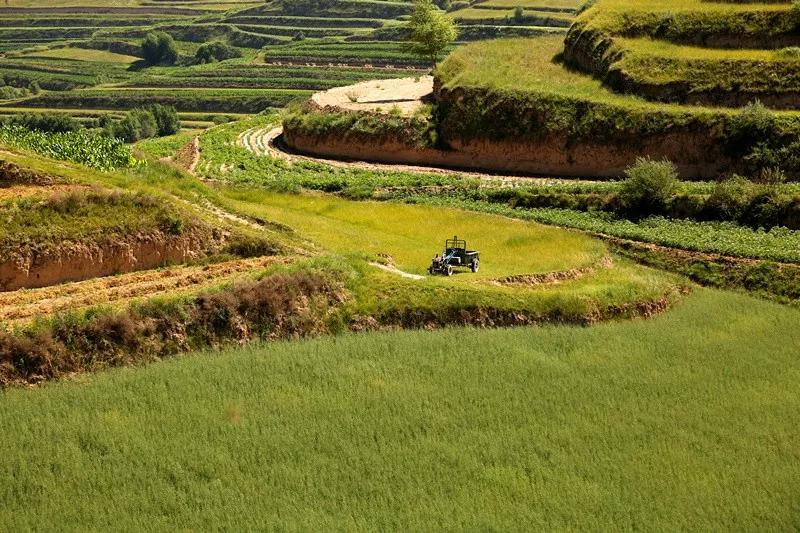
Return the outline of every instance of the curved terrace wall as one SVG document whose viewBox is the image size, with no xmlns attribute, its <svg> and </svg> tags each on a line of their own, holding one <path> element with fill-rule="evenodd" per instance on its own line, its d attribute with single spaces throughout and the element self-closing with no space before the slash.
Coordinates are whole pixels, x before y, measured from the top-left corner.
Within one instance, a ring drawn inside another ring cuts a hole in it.
<svg viewBox="0 0 800 533">
<path fill-rule="evenodd" d="M 732 167 L 732 162 L 720 153 L 705 133 L 676 133 L 645 139 L 632 140 L 638 146 L 606 145 L 595 143 L 572 144 L 565 135 L 551 135 L 541 139 L 528 141 L 481 139 L 446 139 L 449 149 L 415 146 L 398 139 L 378 138 L 348 135 L 344 132 L 319 135 L 290 128 L 284 130 L 284 142 L 293 149 L 301 153 L 331 158 L 438 167 L 495 172 L 568 177 L 580 176 L 602 178 L 617 178 L 639 157 L 646 155 L 656 158 L 667 158 L 676 163 L 682 176 L 688 179 L 709 179 L 717 176 Z"/>
<path fill-rule="evenodd" d="M 679 114 L 655 113 L 649 108 L 635 110 L 588 102 L 560 102 L 565 110 L 553 110 L 560 103 L 547 101 L 530 94 L 498 94 L 486 89 L 445 88 L 438 82 L 435 94 L 438 105 L 436 144 L 424 143 L 426 136 L 410 127 L 369 132 L 352 128 L 353 120 L 333 120 L 320 127 L 308 128 L 299 120 L 287 120 L 284 124 L 284 142 L 299 152 L 323 157 L 510 173 L 575 177 L 616 178 L 639 157 L 666 158 L 676 164 L 684 179 L 712 179 L 735 172 L 746 174 L 754 172 L 749 163 L 727 145 L 726 132 L 730 129 L 731 113 Z M 377 118 L 377 114 L 309 106 L 304 113 L 348 115 Z M 800 167 L 785 167 L 790 177 L 798 178 Z M 800 123 L 793 126 L 800 132 Z"/>
<path fill-rule="evenodd" d="M 680 59 L 669 57 L 639 57 L 638 61 L 647 61 L 639 69 L 651 72 L 668 71 L 674 69 L 685 74 L 692 71 L 704 73 L 700 83 L 682 79 L 666 83 L 652 82 L 638 78 L 630 71 L 626 56 L 633 53 L 617 43 L 613 37 L 580 21 L 571 27 L 566 37 L 563 58 L 569 65 L 598 78 L 611 89 L 617 92 L 637 95 L 649 100 L 668 103 L 717 106 L 736 108 L 757 100 L 769 107 L 777 109 L 800 109 L 800 70 L 796 61 L 762 61 L 731 58 L 723 61 L 702 59 Z"/>
</svg>

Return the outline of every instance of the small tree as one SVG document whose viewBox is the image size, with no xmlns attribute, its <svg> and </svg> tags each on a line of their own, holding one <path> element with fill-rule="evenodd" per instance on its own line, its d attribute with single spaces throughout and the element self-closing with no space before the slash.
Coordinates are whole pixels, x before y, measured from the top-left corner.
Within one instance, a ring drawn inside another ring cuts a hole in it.
<svg viewBox="0 0 800 533">
<path fill-rule="evenodd" d="M 216 61 L 221 61 L 241 57 L 241 52 L 237 49 L 225 43 L 217 41 L 206 43 L 198 48 L 195 57 L 198 63 L 212 63 Z"/>
<path fill-rule="evenodd" d="M 158 126 L 152 113 L 145 109 L 137 108 L 128 112 L 123 119 L 113 125 L 110 132 L 114 137 L 122 139 L 126 142 L 131 143 L 144 139 L 154 137 L 158 131 Z"/>
<path fill-rule="evenodd" d="M 408 26 L 410 32 L 409 39 L 410 43 L 409 47 L 410 51 L 430 61 L 434 68 L 441 54 L 445 49 L 458 35 L 457 29 L 454 22 L 450 19 L 433 4 L 432 0 L 415 0 L 414 7 Z"/>
<path fill-rule="evenodd" d="M 143 56 L 146 62 L 151 65 L 165 64 L 170 65 L 174 64 L 178 58 L 178 52 L 174 40 L 169 34 L 162 32 L 151 32 L 146 35 L 142 45 L 142 50 Z"/>
<path fill-rule="evenodd" d="M 639 158 L 635 163 L 625 171 L 626 179 L 620 188 L 619 197 L 623 208 L 629 215 L 644 216 L 663 213 L 669 201 L 678 189 L 678 173 L 674 164 L 667 160 L 655 161 L 648 158 Z"/>
<path fill-rule="evenodd" d="M 159 104 L 155 104 L 148 107 L 147 110 L 152 114 L 157 126 L 157 136 L 165 136 L 172 135 L 180 131 L 180 120 L 176 109 L 172 106 L 166 106 Z"/>
<path fill-rule="evenodd" d="M 521 6 L 517 6 L 515 9 L 514 14 L 514 20 L 516 23 L 520 23 L 524 22 L 525 18 L 524 10 Z"/>
</svg>

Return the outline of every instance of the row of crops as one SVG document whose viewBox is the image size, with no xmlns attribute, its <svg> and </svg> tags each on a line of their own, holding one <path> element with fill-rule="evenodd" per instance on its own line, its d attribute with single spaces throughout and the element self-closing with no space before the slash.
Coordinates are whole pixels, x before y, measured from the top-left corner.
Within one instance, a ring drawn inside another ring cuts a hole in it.
<svg viewBox="0 0 800 533">
<path fill-rule="evenodd" d="M 309 0 L 217 3 L 159 0 L 117 7 L 77 0 L 69 6 L 0 7 L 0 84 L 26 90 L 30 97 L 0 102 L 0 106 L 31 108 L 123 109 L 150 103 L 173 104 L 178 110 L 218 113 L 256 113 L 268 107 L 280 107 L 307 93 L 379 78 L 417 76 L 428 68 L 428 62 L 410 53 L 402 43 L 405 38 L 404 22 L 412 11 L 410 1 L 340 0 L 313 2 Z M 563 7 L 517 22 L 491 1 L 471 4 L 454 2 L 451 14 L 462 26 L 462 39 L 487 38 L 561 30 L 571 14 Z M 153 29 L 169 33 L 175 39 L 179 56 L 176 65 L 149 67 L 142 60 L 141 41 Z M 238 49 L 242 57 L 208 65 L 195 61 L 197 50 L 204 42 L 221 40 Z M 469 20 L 470 13 L 485 6 L 483 20 Z"/>
<path fill-rule="evenodd" d="M 703 252 L 718 253 L 736 257 L 759 258 L 782 262 L 800 262 L 800 232 L 779 227 L 769 230 L 748 228 L 729 222 L 703 222 L 653 217 L 639 221 L 617 218 L 607 213 L 573 211 L 568 209 L 546 208 L 518 209 L 502 204 L 432 196 L 417 196 L 408 200 L 421 203 L 452 206 L 529 220 L 546 224 L 577 229 L 621 238 L 652 243 L 664 246 Z"/>
<path fill-rule="evenodd" d="M 19 126 L 5 124 L 0 126 L 0 143 L 9 146 L 30 150 L 54 159 L 76 162 L 100 170 L 109 170 L 136 166 L 138 162 L 132 154 L 131 148 L 119 140 L 110 138 L 101 134 L 87 130 L 81 130 L 65 133 L 45 133 L 29 130 Z"/>
</svg>

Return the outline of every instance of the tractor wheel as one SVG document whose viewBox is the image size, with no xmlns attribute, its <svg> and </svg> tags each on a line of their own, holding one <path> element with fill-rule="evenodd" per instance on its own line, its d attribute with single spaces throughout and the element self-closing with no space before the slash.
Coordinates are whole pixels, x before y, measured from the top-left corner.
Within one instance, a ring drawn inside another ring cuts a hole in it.
<svg viewBox="0 0 800 533">
<path fill-rule="evenodd" d="M 474 273 L 478 272 L 479 268 L 479 260 L 476 259 L 472 261 L 471 266 L 471 271 Z"/>
<path fill-rule="evenodd" d="M 448 265 L 446 271 L 446 275 L 449 277 L 453 275 L 453 267 Z"/>
</svg>

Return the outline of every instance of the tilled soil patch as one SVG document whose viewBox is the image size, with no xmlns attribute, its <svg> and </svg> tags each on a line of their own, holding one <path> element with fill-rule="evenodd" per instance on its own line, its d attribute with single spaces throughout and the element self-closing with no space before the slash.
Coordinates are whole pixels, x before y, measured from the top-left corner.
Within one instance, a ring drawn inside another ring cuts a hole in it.
<svg viewBox="0 0 800 533">
<path fill-rule="evenodd" d="M 39 317 L 51 315 L 70 310 L 77 310 L 99 305 L 118 306 L 132 300 L 190 291 L 227 282 L 276 264 L 284 264 L 293 261 L 293 257 L 264 257 L 223 262 L 201 266 L 186 266 L 139 272 L 37 289 L 0 293 L 0 322 L 11 324 L 22 324 Z"/>
</svg>

